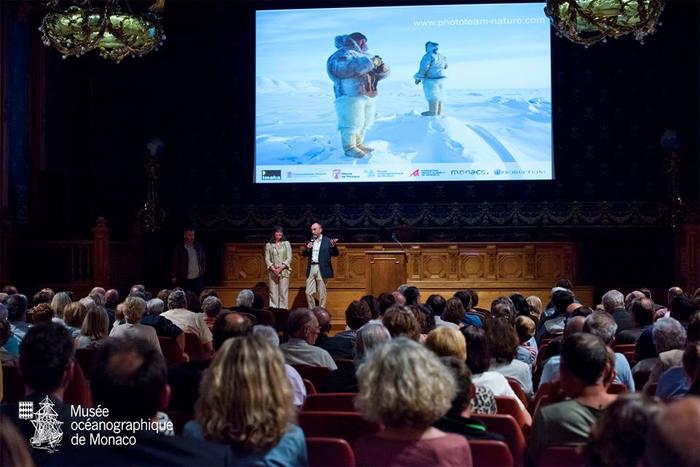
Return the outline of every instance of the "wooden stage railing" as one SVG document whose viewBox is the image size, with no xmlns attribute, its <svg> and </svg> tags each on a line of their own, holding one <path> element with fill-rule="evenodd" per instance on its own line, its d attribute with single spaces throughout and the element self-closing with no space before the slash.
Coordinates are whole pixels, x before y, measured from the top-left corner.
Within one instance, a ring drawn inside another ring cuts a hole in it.
<svg viewBox="0 0 700 467">
<path fill-rule="evenodd" d="M 508 243 L 405 243 L 406 267 L 406 283 L 419 287 L 424 301 L 430 294 L 438 293 L 448 297 L 458 290 L 469 288 L 477 290 L 480 297 L 479 306 L 487 307 L 496 296 L 517 292 L 540 297 L 544 303 L 548 302 L 551 288 L 559 278 L 569 278 L 576 284 L 577 244 L 569 242 Z M 339 244 L 340 256 L 332 259 L 335 277 L 328 282 L 328 307 L 336 329 L 344 324 L 344 310 L 351 301 L 359 298 L 370 290 L 368 281 L 370 264 L 367 258 L 371 253 L 386 250 L 397 251 L 397 245 L 392 243 L 354 243 Z M 226 306 L 232 304 L 240 290 L 249 288 L 267 297 L 267 274 L 264 258 L 264 244 L 224 244 L 223 281 L 215 287 Z M 290 277 L 290 302 L 292 307 L 306 306 L 305 289 L 306 258 L 301 257 L 302 244 L 293 244 L 292 273 Z M 575 294 L 585 304 L 592 304 L 593 288 L 576 285 Z"/>
</svg>

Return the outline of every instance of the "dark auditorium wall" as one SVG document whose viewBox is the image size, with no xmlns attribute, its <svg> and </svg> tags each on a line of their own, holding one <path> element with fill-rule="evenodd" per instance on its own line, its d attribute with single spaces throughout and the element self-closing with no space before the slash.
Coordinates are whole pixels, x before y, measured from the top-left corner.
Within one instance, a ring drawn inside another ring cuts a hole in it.
<svg viewBox="0 0 700 467">
<path fill-rule="evenodd" d="M 19 1 L 4 5 L 8 23 L 27 25 L 28 34 L 12 37 L 34 55 L 27 72 L 42 75 L 27 82 L 27 95 L 43 97 L 27 117 L 26 134 L 43 145 L 25 155 L 28 169 L 30 214 L 22 218 L 17 199 L 7 206 L 19 229 L 53 238 L 86 235 L 98 215 L 108 218 L 115 237 L 126 238 L 145 196 L 144 141 L 155 134 L 166 143 L 161 180 L 161 201 L 168 214 L 167 229 L 153 239 L 153 260 L 167 258 L 166 250 L 155 250 L 173 240 L 175 228 L 192 221 L 209 245 L 214 277 L 219 266 L 216 259 L 220 242 L 260 239 L 276 221 L 305 236 L 305 226 L 316 216 L 349 241 L 357 234 L 373 234 L 386 241 L 393 227 L 405 223 L 416 227 L 415 239 L 426 241 L 443 235 L 452 240 L 577 240 L 582 246 L 580 282 L 603 286 L 617 283 L 665 286 L 673 275 L 674 231 L 668 226 L 669 184 L 659 139 L 665 128 L 677 129 L 681 139 L 681 188 L 690 212 L 698 206 L 699 102 L 699 2 L 669 1 L 662 18 L 663 26 L 642 45 L 628 37 L 587 48 L 553 37 L 553 97 L 555 182 L 416 183 L 270 186 L 252 184 L 254 77 L 254 40 L 252 2 L 172 1 L 165 5 L 166 42 L 162 50 L 116 65 L 93 55 L 62 60 L 58 52 L 37 46 L 40 9 L 36 3 L 26 16 L 18 15 Z M 269 7 L 347 5 L 340 2 L 315 1 L 311 2 L 259 2 Z M 11 47 L 5 34 L 5 56 Z"/>
</svg>

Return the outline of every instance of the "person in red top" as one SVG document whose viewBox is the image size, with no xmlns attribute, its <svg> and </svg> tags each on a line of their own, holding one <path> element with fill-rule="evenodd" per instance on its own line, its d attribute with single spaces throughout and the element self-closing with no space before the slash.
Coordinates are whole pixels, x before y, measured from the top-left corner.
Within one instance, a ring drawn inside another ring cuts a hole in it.
<svg viewBox="0 0 700 467">
<path fill-rule="evenodd" d="M 367 362 L 359 368 L 357 374 L 360 391 L 356 404 L 359 411 L 369 420 L 384 425 L 384 429 L 376 434 L 362 437 L 355 442 L 354 449 L 358 466 L 473 466 L 469 444 L 463 436 L 446 433 L 431 426 L 449 410 L 456 391 L 454 379 L 447 368 L 442 364 L 437 356 L 423 346 L 405 337 L 399 337 L 373 351 Z"/>
</svg>

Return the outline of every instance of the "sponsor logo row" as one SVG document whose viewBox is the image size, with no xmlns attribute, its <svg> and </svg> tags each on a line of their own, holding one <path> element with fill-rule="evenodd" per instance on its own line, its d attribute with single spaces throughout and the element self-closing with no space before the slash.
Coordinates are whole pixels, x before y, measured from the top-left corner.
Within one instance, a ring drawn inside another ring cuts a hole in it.
<svg viewBox="0 0 700 467">
<path fill-rule="evenodd" d="M 474 177 L 480 177 L 492 175 L 498 176 L 513 175 L 547 175 L 545 170 L 510 170 L 496 169 L 492 171 L 484 169 L 428 169 L 418 168 L 407 171 L 401 170 L 379 169 L 368 168 L 361 170 L 333 169 L 329 172 L 325 171 L 316 171 L 300 172 L 278 169 L 265 169 L 261 171 L 261 181 L 275 181 L 316 178 L 323 179 L 329 176 L 334 180 L 353 180 L 380 178 L 411 178 L 452 177 L 459 178 L 467 176 Z"/>
</svg>

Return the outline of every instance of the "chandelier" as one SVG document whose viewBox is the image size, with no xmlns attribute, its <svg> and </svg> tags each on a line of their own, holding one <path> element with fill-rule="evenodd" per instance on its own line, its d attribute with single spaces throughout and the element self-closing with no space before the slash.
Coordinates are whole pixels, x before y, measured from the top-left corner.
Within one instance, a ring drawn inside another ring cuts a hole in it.
<svg viewBox="0 0 700 467">
<path fill-rule="evenodd" d="M 102 57 L 118 63 L 128 56 L 139 57 L 152 51 L 162 44 L 166 37 L 163 31 L 160 14 L 163 10 L 165 0 L 158 0 L 143 13 L 134 13 L 128 0 L 124 0 L 127 9 L 122 8 L 122 0 L 105 0 L 95 4 L 90 0 L 68 0 L 63 7 L 60 0 L 49 0 L 46 5 L 49 11 L 43 19 L 40 28 L 43 43 L 47 46 L 53 46 L 66 57 L 71 56 L 78 57 L 97 49 Z"/>
<path fill-rule="evenodd" d="M 607 37 L 616 38 L 629 33 L 642 43 L 645 36 L 654 32 L 664 5 L 663 0 L 548 0 L 544 12 L 549 18 L 559 37 L 565 37 L 574 42 L 587 47 L 601 40 L 605 41 Z"/>
</svg>

